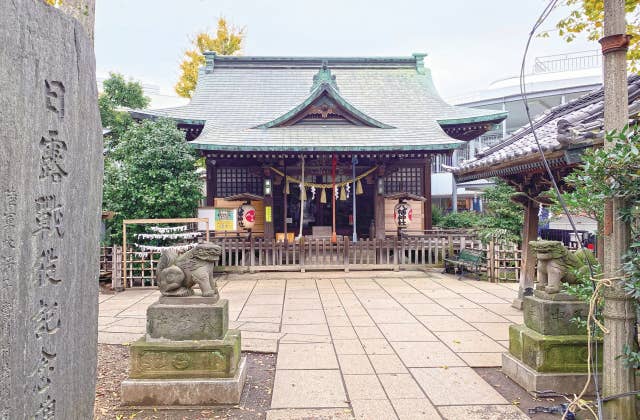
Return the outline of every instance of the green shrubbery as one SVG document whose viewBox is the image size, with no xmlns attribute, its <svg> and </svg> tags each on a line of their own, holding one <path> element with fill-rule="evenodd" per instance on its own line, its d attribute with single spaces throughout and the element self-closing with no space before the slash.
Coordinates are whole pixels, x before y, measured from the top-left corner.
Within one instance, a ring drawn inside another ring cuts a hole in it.
<svg viewBox="0 0 640 420">
<path fill-rule="evenodd" d="M 494 186 L 484 191 L 485 207 L 485 213 L 478 213 L 471 211 L 463 211 L 443 215 L 441 210 L 432 212 L 433 225 L 443 228 L 452 229 L 477 229 L 480 237 L 483 241 L 487 242 L 492 238 L 502 242 L 519 242 L 523 221 L 523 208 L 512 201 L 511 197 L 516 191 L 502 180 L 496 180 Z"/>
</svg>

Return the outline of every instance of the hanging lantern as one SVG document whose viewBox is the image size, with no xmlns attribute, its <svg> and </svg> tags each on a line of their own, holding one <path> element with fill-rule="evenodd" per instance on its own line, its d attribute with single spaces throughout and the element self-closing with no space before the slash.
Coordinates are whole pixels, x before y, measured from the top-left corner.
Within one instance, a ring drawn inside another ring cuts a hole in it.
<svg viewBox="0 0 640 420">
<path fill-rule="evenodd" d="M 398 228 L 403 229 L 408 227 L 412 221 L 412 208 L 410 204 L 402 201 L 395 205 L 394 210 L 394 222 Z"/>
<path fill-rule="evenodd" d="M 362 184 L 360 179 L 358 179 L 356 183 L 356 195 L 362 195 L 363 193 L 363 189 Z"/>
<path fill-rule="evenodd" d="M 248 203 L 245 203 L 238 208 L 237 216 L 238 218 L 238 225 L 242 228 L 246 230 L 250 230 L 254 228 L 256 216 L 256 210 L 254 206 Z"/>
<path fill-rule="evenodd" d="M 324 204 L 327 203 L 326 193 L 326 189 L 324 188 L 322 188 L 320 199 L 320 202 Z"/>
</svg>

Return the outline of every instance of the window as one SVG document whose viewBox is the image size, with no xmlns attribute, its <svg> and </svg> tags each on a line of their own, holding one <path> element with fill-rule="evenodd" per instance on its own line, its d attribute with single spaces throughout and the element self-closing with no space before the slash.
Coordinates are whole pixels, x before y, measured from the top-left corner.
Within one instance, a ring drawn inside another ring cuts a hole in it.
<svg viewBox="0 0 640 420">
<path fill-rule="evenodd" d="M 410 193 L 421 196 L 423 192 L 422 191 L 423 168 L 417 167 L 407 167 L 405 168 L 401 168 L 385 176 L 385 193 L 389 194 L 393 193 L 404 192 Z"/>
<path fill-rule="evenodd" d="M 247 168 L 238 167 L 240 168 L 217 168 L 216 173 L 216 195 L 219 197 L 225 197 L 238 194 L 247 193 L 262 195 L 263 191 L 262 177 L 254 174 Z"/>
</svg>

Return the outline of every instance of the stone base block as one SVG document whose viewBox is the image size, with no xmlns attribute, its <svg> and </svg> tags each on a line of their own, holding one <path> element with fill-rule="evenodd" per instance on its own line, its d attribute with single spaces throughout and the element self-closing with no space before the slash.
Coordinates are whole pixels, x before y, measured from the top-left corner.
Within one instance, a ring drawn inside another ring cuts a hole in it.
<svg viewBox="0 0 640 420">
<path fill-rule="evenodd" d="M 122 382 L 121 388 L 122 404 L 126 406 L 146 407 L 163 406 L 206 406 L 228 404 L 237 404 L 240 400 L 247 373 L 246 358 L 242 357 L 234 377 L 230 378 L 210 379 L 176 379 L 172 380 L 162 379 L 128 379 Z"/>
<path fill-rule="evenodd" d="M 551 390 L 559 393 L 568 394 L 577 394 L 581 392 L 588 378 L 587 373 L 545 373 L 537 372 L 525 364 L 508 353 L 502 354 L 502 372 L 530 393 L 537 392 L 547 391 Z M 595 394 L 593 381 L 591 381 L 587 393 L 591 395 Z"/>
<path fill-rule="evenodd" d="M 522 298 L 515 298 L 512 303 L 511 306 L 516 309 L 521 310 L 523 309 L 523 302 Z"/>
<path fill-rule="evenodd" d="M 228 329 L 228 300 L 221 299 L 212 304 L 211 302 L 218 298 L 204 298 L 197 296 L 190 297 L 161 297 L 159 301 L 151 305 L 147 310 L 147 341 L 174 341 L 197 340 L 218 340 L 224 337 Z"/>
<path fill-rule="evenodd" d="M 542 335 L 524 325 L 511 325 L 509 329 L 509 351 L 513 356 L 538 372 L 586 372 L 588 355 L 587 340 L 587 335 L 570 335 L 554 336 Z M 594 368 L 601 369 L 602 351 L 601 343 L 597 343 L 600 347 L 598 352 L 599 360 Z"/>
<path fill-rule="evenodd" d="M 235 376 L 240 358 L 241 346 L 241 330 L 229 329 L 223 340 L 150 342 L 144 337 L 130 345 L 131 359 L 130 379 L 175 379 L 198 378 L 229 378 Z"/>
<path fill-rule="evenodd" d="M 573 322 L 571 318 L 580 317 L 586 318 L 588 311 L 588 304 L 577 300 L 550 300 L 545 298 L 541 298 L 543 292 L 536 291 L 536 296 L 527 296 L 524 298 L 523 307 L 524 322 L 526 326 L 539 333 L 545 335 L 575 335 L 586 334 L 586 329 Z M 556 295 L 565 295 L 560 293 Z M 548 296 L 557 297 L 553 295 Z"/>
</svg>

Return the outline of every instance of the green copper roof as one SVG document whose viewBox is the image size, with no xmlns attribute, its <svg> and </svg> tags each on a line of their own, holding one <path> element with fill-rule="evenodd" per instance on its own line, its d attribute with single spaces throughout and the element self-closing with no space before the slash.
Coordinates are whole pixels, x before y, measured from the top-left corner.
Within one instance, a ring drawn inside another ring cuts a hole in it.
<svg viewBox="0 0 640 420">
<path fill-rule="evenodd" d="M 192 143 L 197 148 L 205 150 L 328 150 L 402 150 L 447 150 L 458 147 L 463 143 L 448 136 L 440 125 L 447 125 L 454 121 L 462 121 L 460 125 L 503 118 L 504 112 L 453 106 L 446 103 L 439 95 L 433 83 L 430 70 L 423 65 L 424 55 L 420 54 L 410 57 L 323 58 L 316 57 L 230 57 L 207 54 L 207 67 L 201 69 L 196 90 L 190 104 L 181 107 L 145 111 L 146 116 L 163 116 L 184 120 L 206 120 L 201 133 Z M 333 100 L 362 124 L 324 125 L 321 120 L 313 124 L 297 124 L 278 126 L 295 116 L 307 106 L 323 98 Z"/>
<path fill-rule="evenodd" d="M 442 119 L 436 121 L 442 126 L 455 125 L 460 125 L 478 123 L 489 122 L 493 122 L 497 120 L 502 121 L 508 116 L 508 112 L 497 112 L 497 111 L 492 114 L 460 118 Z"/>
<path fill-rule="evenodd" d="M 325 62 L 322 69 L 313 77 L 313 85 L 311 89 L 311 94 L 300 104 L 283 115 L 271 121 L 256 127 L 257 128 L 269 128 L 281 126 L 294 119 L 325 95 L 334 101 L 341 107 L 355 120 L 369 127 L 386 128 L 394 128 L 394 127 L 384 124 L 370 117 L 356 108 L 343 98 L 339 93 L 335 77 L 327 67 Z"/>
</svg>

